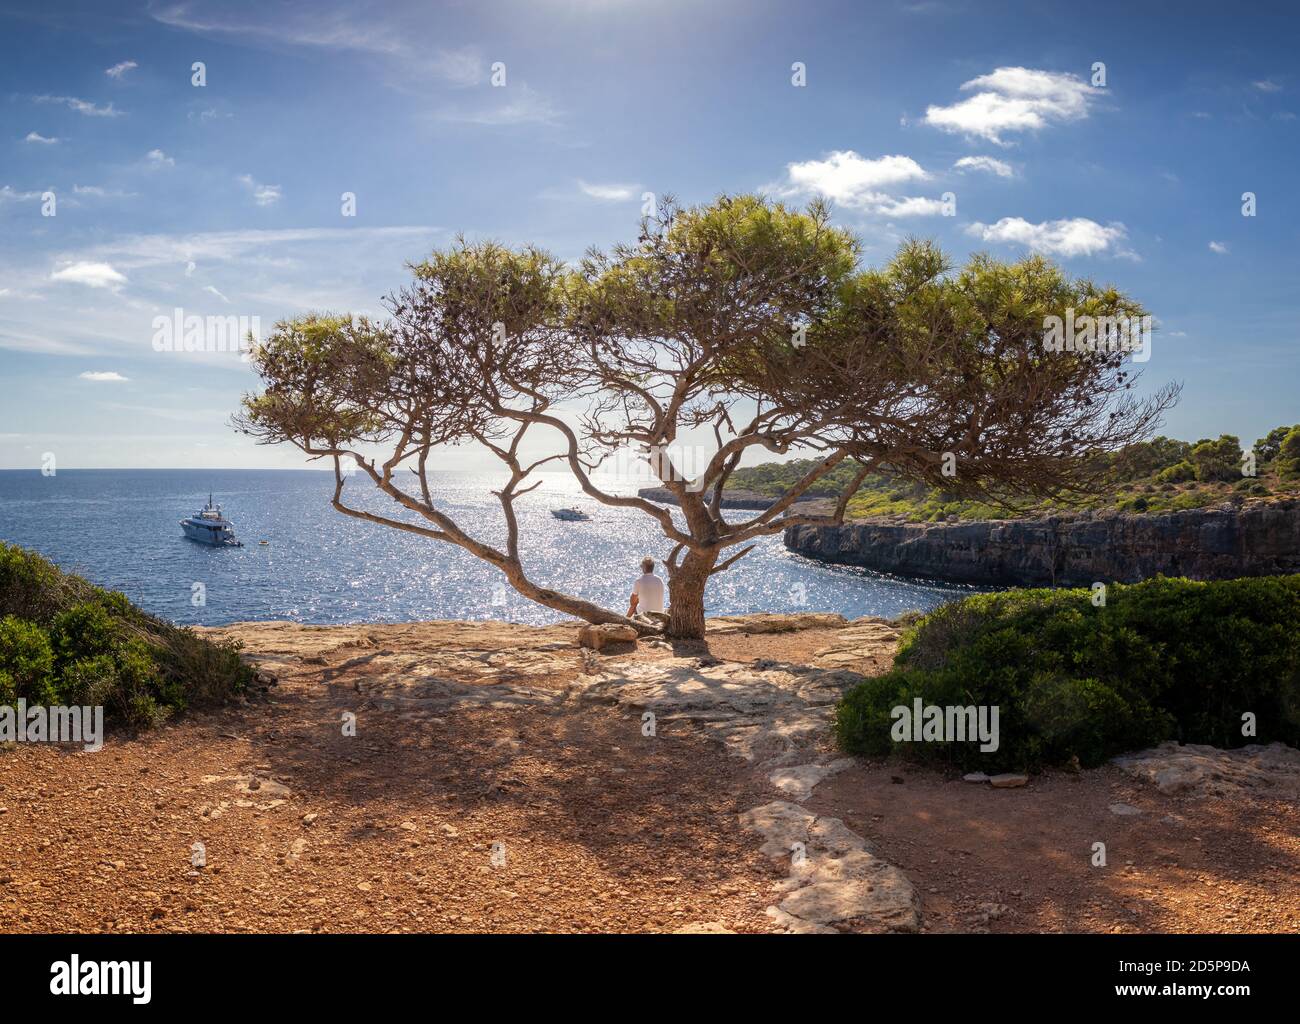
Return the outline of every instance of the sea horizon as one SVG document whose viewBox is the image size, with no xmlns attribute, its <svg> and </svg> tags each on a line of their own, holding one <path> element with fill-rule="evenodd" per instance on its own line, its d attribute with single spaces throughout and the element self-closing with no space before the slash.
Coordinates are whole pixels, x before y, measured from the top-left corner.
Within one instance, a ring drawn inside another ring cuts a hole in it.
<svg viewBox="0 0 1300 1024">
<path fill-rule="evenodd" d="M 241 621 L 285 620 L 317 625 L 487 619 L 546 626 L 569 618 L 521 598 L 493 567 L 448 544 L 348 517 L 332 509 L 333 471 L 305 467 L 284 469 L 59 469 L 52 477 L 35 470 L 0 470 L 0 540 L 35 551 L 64 569 L 123 594 L 147 611 L 178 624 L 219 626 Z M 588 498 L 567 473 L 541 474 L 542 486 L 519 501 L 521 527 L 529 538 L 525 567 L 534 581 L 622 611 L 644 556 L 663 559 L 669 549 L 656 524 L 634 509 L 615 509 Z M 712 580 L 705 600 L 707 616 L 771 612 L 835 612 L 851 619 L 866 615 L 892 617 L 909 610 L 925 611 L 978 589 L 895 577 L 854 567 L 824 565 L 788 551 L 779 536 L 762 538 L 752 553 Z M 498 503 L 490 493 L 492 474 L 446 468 L 430 473 L 442 484 L 434 499 L 473 534 L 493 544 L 505 537 Z M 212 548 L 184 539 L 178 522 L 205 504 L 210 491 L 234 525 L 243 548 Z M 360 507 L 404 518 L 401 511 L 360 477 L 344 496 Z M 594 518 L 586 523 L 563 523 L 549 514 L 552 509 L 577 503 Z M 628 495 L 651 480 L 638 477 L 601 477 L 601 485 Z"/>
</svg>

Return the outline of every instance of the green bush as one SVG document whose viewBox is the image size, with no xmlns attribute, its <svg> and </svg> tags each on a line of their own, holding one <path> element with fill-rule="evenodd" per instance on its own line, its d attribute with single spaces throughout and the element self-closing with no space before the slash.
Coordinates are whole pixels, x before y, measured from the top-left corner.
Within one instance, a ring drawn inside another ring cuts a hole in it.
<svg viewBox="0 0 1300 1024">
<path fill-rule="evenodd" d="M 1029 770 L 1051 765 L 1098 765 L 1111 756 L 1171 739 L 1227 747 L 1276 740 L 1300 746 L 1300 575 L 1203 583 L 1161 577 L 1130 586 L 1110 585 L 1104 606 L 1093 606 L 1089 590 L 1022 590 L 976 596 L 942 607 L 907 631 L 892 671 L 849 690 L 837 710 L 836 727 L 839 744 L 852 754 L 883 755 L 891 751 L 972 770 Z M 999 750 L 982 754 L 977 742 L 895 742 L 890 735 L 892 708 L 910 707 L 917 696 L 926 704 L 999 707 Z M 1255 714 L 1257 737 L 1242 737 L 1242 714 Z"/>
<path fill-rule="evenodd" d="M 1293 429 L 1300 429 L 1300 425 L 1293 427 L 1284 425 L 1273 429 L 1264 437 L 1257 440 L 1254 447 L 1258 462 L 1262 465 L 1272 461 L 1279 455 L 1282 442 Z"/>
<path fill-rule="evenodd" d="M 1279 475 L 1284 479 L 1294 479 L 1300 476 L 1300 426 L 1296 426 L 1286 433 L 1279 444 L 1278 455 L 1275 462 Z"/>
<path fill-rule="evenodd" d="M 1196 479 L 1196 468 L 1191 462 L 1184 460 L 1162 470 L 1156 475 L 1157 482 L 1165 485 L 1187 482 Z"/>
<path fill-rule="evenodd" d="M 35 705 L 104 705 L 107 719 L 135 726 L 155 725 L 190 704 L 219 702 L 245 690 L 253 671 L 241 661 L 237 644 L 213 642 L 140 611 L 120 593 L 105 591 L 76 576 L 64 573 L 32 552 L 0 543 L 0 704 L 12 704 L 20 697 Z"/>
<path fill-rule="evenodd" d="M 1195 469 L 1195 479 L 1200 482 L 1232 481 L 1240 478 L 1242 454 L 1239 438 L 1232 435 L 1223 434 L 1216 440 L 1204 439 L 1197 442 L 1193 447 L 1190 454 L 1190 460 Z"/>
<path fill-rule="evenodd" d="M 11 704 L 19 698 L 25 698 L 31 703 L 55 703 L 56 692 L 53 685 L 54 657 L 48 637 L 39 627 L 12 616 L 7 616 L 0 620 L 0 703 Z"/>
</svg>

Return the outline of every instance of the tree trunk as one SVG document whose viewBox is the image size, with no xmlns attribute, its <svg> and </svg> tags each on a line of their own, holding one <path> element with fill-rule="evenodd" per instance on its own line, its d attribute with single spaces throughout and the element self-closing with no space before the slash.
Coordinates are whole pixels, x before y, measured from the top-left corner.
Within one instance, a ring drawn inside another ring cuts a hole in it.
<svg viewBox="0 0 1300 1024">
<path fill-rule="evenodd" d="M 666 631 L 669 636 L 682 639 L 703 639 L 705 626 L 704 595 L 709 575 L 717 559 L 716 552 L 700 553 L 689 549 L 676 571 L 671 574 L 669 581 L 669 623 Z"/>
<path fill-rule="evenodd" d="M 663 632 L 658 627 L 630 619 L 622 615 L 603 608 L 590 602 L 532 584 L 516 566 L 501 566 L 509 582 L 515 590 L 529 600 L 593 624 L 613 623 L 631 625 L 642 636 L 658 635 Z"/>
</svg>

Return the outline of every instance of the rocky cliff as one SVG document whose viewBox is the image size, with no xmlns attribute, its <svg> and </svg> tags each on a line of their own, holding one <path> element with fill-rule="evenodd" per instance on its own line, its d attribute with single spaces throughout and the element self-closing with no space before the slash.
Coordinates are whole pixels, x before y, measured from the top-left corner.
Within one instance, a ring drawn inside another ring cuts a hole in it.
<svg viewBox="0 0 1300 1024">
<path fill-rule="evenodd" d="M 858 565 L 884 572 L 956 582 L 995 585 L 1080 585 L 1095 582 L 1133 582 L 1158 574 L 1205 580 L 1300 572 L 1300 502 L 1292 499 L 1155 514 L 1106 513 L 1024 520 L 929 523 L 866 521 L 835 527 L 797 526 L 785 530 L 785 545 L 793 551 L 827 562 Z"/>
</svg>

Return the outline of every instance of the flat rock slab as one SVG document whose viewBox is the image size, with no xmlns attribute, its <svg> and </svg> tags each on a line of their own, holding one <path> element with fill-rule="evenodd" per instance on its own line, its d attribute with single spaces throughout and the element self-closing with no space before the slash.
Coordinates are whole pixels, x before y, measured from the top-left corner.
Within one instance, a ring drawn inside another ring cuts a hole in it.
<svg viewBox="0 0 1300 1024">
<path fill-rule="evenodd" d="M 827 734 L 834 705 L 845 690 L 863 680 L 863 676 L 843 669 L 825 670 L 804 666 L 777 664 L 762 668 L 734 662 L 703 664 L 697 659 L 675 658 L 617 666 L 596 675 L 577 694 L 580 701 L 613 704 L 638 716 L 647 711 L 664 720 L 685 719 L 696 721 L 735 754 L 750 761 L 784 764 L 809 761 L 807 752 Z"/>
<path fill-rule="evenodd" d="M 871 845 L 836 818 L 820 817 L 787 801 L 774 801 L 741 814 L 741 824 L 765 838 L 760 850 L 778 865 L 789 865 L 789 877 L 777 887 L 786 894 L 777 905 L 768 909 L 767 914 L 788 931 L 815 932 L 834 930 L 836 924 L 852 925 L 854 931 L 917 931 L 920 926 L 919 899 L 906 875 L 876 855 Z"/>
<path fill-rule="evenodd" d="M 698 659 L 676 658 L 617 667 L 600 675 L 583 691 L 582 700 L 613 703 L 638 710 L 651 710 L 660 715 L 720 720 L 774 713 L 783 708 L 802 708 L 833 705 L 847 688 L 865 679 L 859 674 L 842 670 L 818 670 L 810 667 L 778 664 L 763 668 L 732 662 L 701 665 Z"/>
<path fill-rule="evenodd" d="M 1232 750 L 1192 744 L 1181 745 L 1171 741 L 1151 749 L 1115 758 L 1112 763 L 1127 773 L 1155 785 L 1162 793 L 1201 796 L 1233 796 L 1245 791 L 1273 791 L 1286 796 L 1300 796 L 1300 751 L 1279 743 L 1264 745 L 1255 744 Z"/>
<path fill-rule="evenodd" d="M 769 780 L 774 787 L 792 800 L 797 801 L 806 800 L 811 794 L 813 788 L 826 778 L 852 766 L 854 762 L 848 758 L 841 758 L 826 764 L 812 763 L 778 768 L 769 774 Z"/>
<path fill-rule="evenodd" d="M 885 655 L 892 655 L 901 635 L 897 627 L 882 619 L 871 618 L 855 620 L 836 633 L 832 643 L 816 651 L 814 655 L 814 663 L 820 666 L 854 668 L 866 660 Z"/>
<path fill-rule="evenodd" d="M 769 614 L 762 613 L 738 616 L 726 616 L 707 619 L 706 624 L 706 633 L 720 634 L 742 632 L 758 634 L 791 632 L 816 628 L 838 628 L 846 625 L 846 619 L 837 613 L 807 612 L 809 613 Z"/>
</svg>

